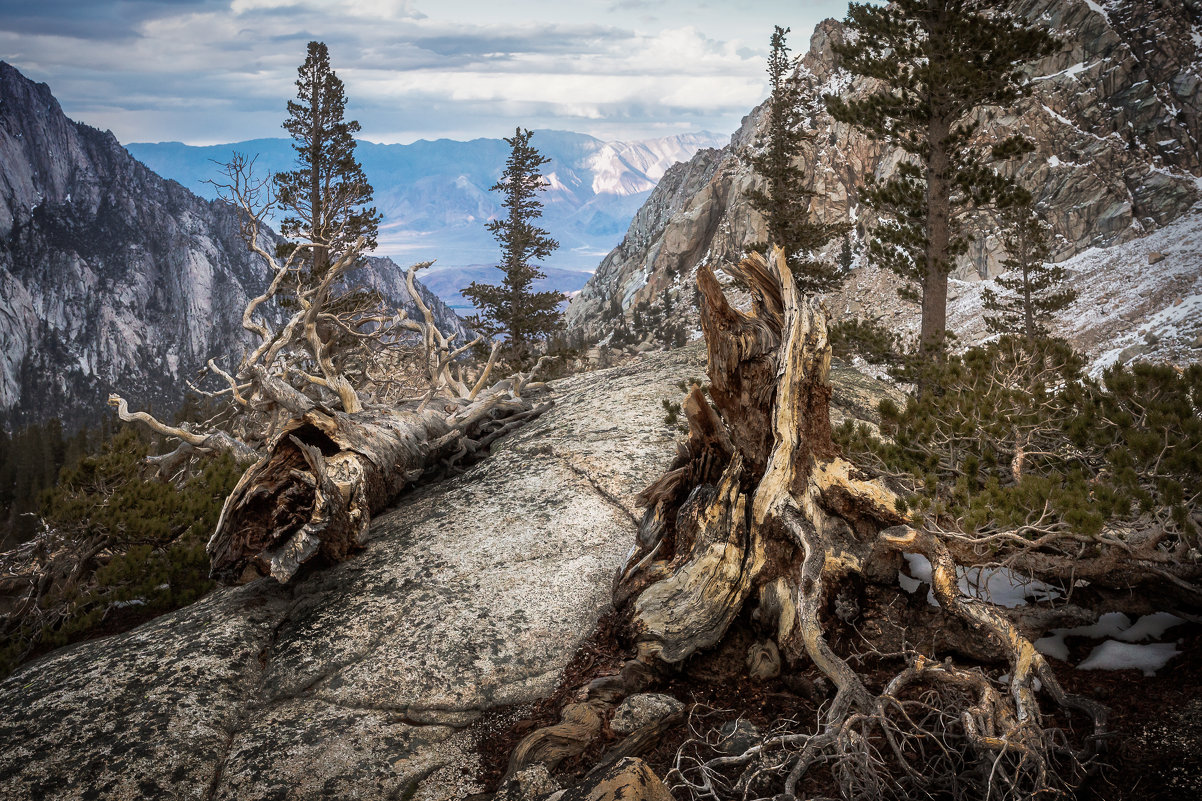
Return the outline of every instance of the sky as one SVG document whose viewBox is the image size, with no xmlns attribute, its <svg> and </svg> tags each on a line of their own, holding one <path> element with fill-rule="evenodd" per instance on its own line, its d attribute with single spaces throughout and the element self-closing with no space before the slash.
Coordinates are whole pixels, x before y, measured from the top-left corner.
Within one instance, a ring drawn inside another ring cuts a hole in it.
<svg viewBox="0 0 1202 801">
<path fill-rule="evenodd" d="M 645 139 L 690 131 L 734 132 L 741 118 L 768 94 L 764 64 L 774 24 L 791 27 L 790 46 L 804 53 L 817 21 L 846 14 L 847 0 L 319 0 L 0 0 L 0 57 L 34 80 L 48 83 L 69 117 L 112 132 L 123 142 L 179 141 L 202 145 L 286 135 L 281 126 L 308 40 L 327 43 L 333 67 L 346 86 L 347 117 L 361 122 L 361 138 L 380 143 L 408 143 L 418 139 L 496 137 L 511 134 L 515 126 L 578 131 L 607 140 Z"/>
</svg>

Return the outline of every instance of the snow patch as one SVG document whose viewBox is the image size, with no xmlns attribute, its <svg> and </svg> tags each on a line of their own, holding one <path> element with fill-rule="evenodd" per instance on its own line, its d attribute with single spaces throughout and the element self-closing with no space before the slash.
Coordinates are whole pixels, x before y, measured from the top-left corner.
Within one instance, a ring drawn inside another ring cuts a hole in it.
<svg viewBox="0 0 1202 801">
<path fill-rule="evenodd" d="M 1060 597 L 1060 592 L 1044 582 L 1028 578 L 1005 567 L 957 567 L 957 572 L 959 589 L 962 595 L 1010 608 L 1026 605 L 1029 599 L 1038 601 L 1051 600 Z M 909 594 L 917 591 L 921 583 L 932 584 L 932 568 L 928 559 L 921 554 L 905 553 L 909 575 L 899 571 L 898 580 L 901 587 Z M 938 605 L 931 590 L 926 600 L 933 605 Z"/>
<path fill-rule="evenodd" d="M 1109 22 L 1109 14 L 1107 10 L 1097 2 L 1094 0 L 1084 0 L 1085 4 L 1092 10 L 1100 15 Z"/>
<path fill-rule="evenodd" d="M 1095 624 L 1066 629 L 1056 629 L 1034 643 L 1036 650 L 1045 655 L 1067 662 L 1070 655 L 1066 641 L 1068 637 L 1081 637 L 1106 640 L 1093 649 L 1090 655 L 1078 665 L 1078 669 L 1123 669 L 1138 668 L 1151 675 L 1165 664 L 1177 651 L 1172 643 L 1137 644 L 1143 641 L 1160 639 L 1171 628 L 1185 622 L 1180 618 L 1163 611 L 1143 616 L 1134 623 L 1123 613 L 1113 612 L 1100 616 Z"/>
<path fill-rule="evenodd" d="M 1139 669 L 1147 676 L 1152 676 L 1179 652 L 1173 643 L 1132 644 L 1109 640 L 1096 647 L 1086 659 L 1076 667 L 1081 670 L 1110 670 Z"/>
</svg>

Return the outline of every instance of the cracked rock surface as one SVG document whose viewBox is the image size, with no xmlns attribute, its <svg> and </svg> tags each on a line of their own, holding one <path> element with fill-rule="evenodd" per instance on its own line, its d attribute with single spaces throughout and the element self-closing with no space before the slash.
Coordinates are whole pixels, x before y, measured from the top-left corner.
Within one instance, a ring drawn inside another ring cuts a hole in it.
<svg viewBox="0 0 1202 801">
<path fill-rule="evenodd" d="M 680 396 L 677 381 L 705 374 L 701 351 L 697 347 L 651 356 L 634 365 L 572 377 L 553 384 L 555 408 L 495 446 L 493 455 L 465 474 L 406 495 L 374 521 L 367 549 L 347 562 L 308 575 L 285 588 L 268 579 L 221 591 L 127 633 L 62 649 L 18 671 L 0 686 L 0 799 L 181 799 L 456 798 L 473 791 L 475 757 L 468 727 L 489 707 L 533 701 L 553 691 L 560 671 L 608 602 L 612 576 L 633 540 L 636 495 L 673 457 L 676 432 L 664 424 L 661 400 Z"/>
<path fill-rule="evenodd" d="M 494 446 L 493 455 L 462 476 L 410 492 L 373 522 L 368 548 L 348 561 L 281 586 L 268 579 L 221 591 L 127 633 L 64 648 L 19 670 L 0 685 L 0 799 L 382 799 L 451 800 L 478 791 L 471 726 L 488 708 L 534 701 L 554 690 L 560 673 L 609 601 L 612 576 L 635 538 L 636 496 L 673 458 L 677 432 L 664 423 L 663 399 L 679 400 L 678 382 L 705 376 L 702 349 L 697 346 L 648 356 L 627 366 L 570 377 L 553 384 L 555 408 Z M 845 399 L 845 413 L 861 416 L 881 384 L 847 370 L 835 371 L 836 400 Z"/>
</svg>

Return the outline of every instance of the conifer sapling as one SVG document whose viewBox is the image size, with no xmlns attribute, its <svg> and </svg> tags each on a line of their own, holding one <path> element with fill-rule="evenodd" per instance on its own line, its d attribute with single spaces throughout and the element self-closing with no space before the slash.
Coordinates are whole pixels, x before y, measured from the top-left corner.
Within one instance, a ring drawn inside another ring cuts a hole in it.
<svg viewBox="0 0 1202 801">
<path fill-rule="evenodd" d="M 1006 271 L 994 280 L 1005 292 L 1001 294 L 988 287 L 981 293 L 984 307 L 995 314 L 985 316 L 986 326 L 994 333 L 1004 334 L 1022 331 L 1029 343 L 1049 336 L 1048 322 L 1077 298 L 1077 292 L 1065 286 L 1067 271 L 1062 265 L 1048 262 L 1050 247 L 1048 239 L 1050 228 L 1030 203 L 1018 203 L 1005 208 L 1001 213 L 1004 249 L 1008 253 L 1002 264 Z"/>
<path fill-rule="evenodd" d="M 771 93 L 768 103 L 767 141 L 763 151 L 751 158 L 752 164 L 765 183 L 765 188 L 750 192 L 751 205 L 765 218 L 768 241 L 750 244 L 750 250 L 765 251 L 772 245 L 781 247 L 786 255 L 786 261 L 801 291 L 809 293 L 830 291 L 838 287 L 846 274 L 839 266 L 812 258 L 815 252 L 848 229 L 847 224 L 823 224 L 812 221 L 809 206 L 814 193 L 805 187 L 805 171 L 798 165 L 804 143 L 809 136 L 803 126 L 801 89 L 794 77 L 795 61 L 790 57 L 786 39 L 789 29 L 775 26 L 767 70 L 770 79 Z"/>
<path fill-rule="evenodd" d="M 542 215 L 542 204 L 537 194 L 548 186 L 539 168 L 551 160 L 541 155 L 530 143 L 533 132 L 517 128 L 513 137 L 504 139 L 512 148 L 501 178 L 490 190 L 503 192 L 506 215 L 486 225 L 501 247 L 501 268 L 505 276 L 500 286 L 474 282 L 461 292 L 481 311 L 468 321 L 478 331 L 490 337 L 505 335 L 507 357 L 517 367 L 530 361 L 537 343 L 562 327 L 562 314 L 558 308 L 566 296 L 556 291 L 533 292 L 533 281 L 546 277 L 532 262 L 546 258 L 558 247 L 558 242 L 533 222 Z"/>
</svg>

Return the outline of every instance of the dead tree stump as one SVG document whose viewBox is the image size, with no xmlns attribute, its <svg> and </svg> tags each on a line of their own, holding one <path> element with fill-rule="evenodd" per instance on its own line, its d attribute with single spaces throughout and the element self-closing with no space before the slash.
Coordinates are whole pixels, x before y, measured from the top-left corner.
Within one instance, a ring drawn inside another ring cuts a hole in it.
<svg viewBox="0 0 1202 801">
<path fill-rule="evenodd" d="M 691 431 L 673 464 L 641 497 L 646 509 L 635 549 L 615 581 L 615 601 L 628 610 L 636 654 L 619 675 L 596 680 L 587 691 L 588 704 L 608 704 L 647 685 L 650 675 L 720 643 L 737 616 L 749 607 L 770 630 L 787 670 L 818 669 L 837 689 L 815 730 L 776 731 L 743 755 L 693 759 L 690 770 L 673 776 L 683 795 L 697 798 L 794 797 L 811 769 L 830 764 L 836 781 L 848 797 L 916 797 L 953 788 L 964 797 L 1025 797 L 1061 786 L 1054 766 L 1084 758 L 1045 725 L 1036 697 L 1039 686 L 1059 705 L 1086 712 L 1094 728 L 1101 728 L 1105 711 L 1089 702 L 1067 695 L 1028 638 L 993 604 L 960 595 L 955 562 L 942 540 L 912 525 L 893 491 L 840 457 L 830 429 L 830 357 L 826 311 L 818 301 L 801 297 L 778 249 L 768 261 L 756 254 L 725 270 L 751 290 L 752 309 L 746 314 L 730 305 L 711 269 L 698 269 L 712 406 L 696 386 L 683 404 Z M 1003 691 L 978 669 L 962 669 L 913 650 L 905 654 L 904 668 L 884 686 L 873 687 L 828 644 L 826 610 L 838 589 L 852 577 L 896 589 L 902 550 L 926 554 L 934 567 L 934 593 L 945 613 L 991 640 L 1010 662 L 1010 685 Z M 531 734 L 512 755 L 511 772 L 542 752 L 544 738 L 554 737 L 556 758 L 585 750 L 589 735 L 564 724 Z M 565 732 L 579 739 L 565 745 Z"/>
</svg>

